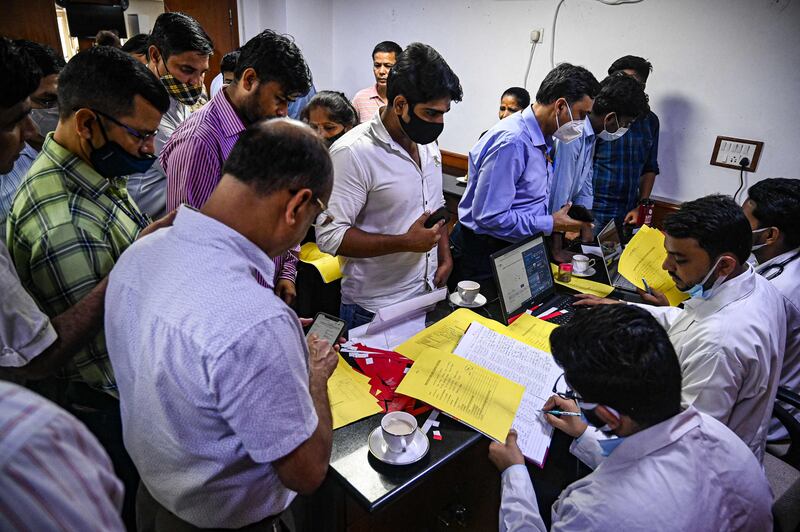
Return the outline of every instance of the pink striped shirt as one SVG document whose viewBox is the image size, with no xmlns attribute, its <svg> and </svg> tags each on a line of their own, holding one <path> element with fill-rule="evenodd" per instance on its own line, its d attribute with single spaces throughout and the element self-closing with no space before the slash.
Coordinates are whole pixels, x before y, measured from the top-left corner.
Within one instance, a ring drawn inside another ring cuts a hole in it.
<svg viewBox="0 0 800 532">
<path fill-rule="evenodd" d="M 224 90 L 220 90 L 206 105 L 194 113 L 177 128 L 165 145 L 159 157 L 159 161 L 167 176 L 167 211 L 175 209 L 181 204 L 186 204 L 199 209 L 206 202 L 221 179 L 223 165 L 233 148 L 241 133 L 246 127 L 228 98 Z M 275 258 L 275 277 L 273 284 L 280 279 L 286 279 L 294 282 L 296 278 L 299 247 Z"/>
<path fill-rule="evenodd" d="M 49 401 L 15 384 L 0 381 L 0 530 L 89 530 L 124 531 L 120 515 L 123 498 L 123 484 L 115 477 L 110 459 L 93 435 L 75 418 Z"/>
<path fill-rule="evenodd" d="M 352 102 L 359 115 L 359 122 L 363 123 L 371 120 L 380 107 L 387 104 L 379 95 L 377 91 L 377 85 L 374 84 L 357 92 L 353 98 Z"/>
</svg>

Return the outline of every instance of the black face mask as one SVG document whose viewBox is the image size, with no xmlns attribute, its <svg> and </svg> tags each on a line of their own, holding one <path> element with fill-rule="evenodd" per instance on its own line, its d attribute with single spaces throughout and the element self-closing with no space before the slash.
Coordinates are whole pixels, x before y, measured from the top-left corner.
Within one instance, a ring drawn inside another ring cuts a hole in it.
<svg viewBox="0 0 800 532">
<path fill-rule="evenodd" d="M 413 141 L 418 144 L 424 145 L 435 141 L 442 132 L 445 124 L 429 122 L 417 116 L 414 110 L 415 104 L 409 103 L 409 111 L 410 121 L 406 123 L 401 116 L 399 119 L 401 127 L 407 136 Z"/>
<path fill-rule="evenodd" d="M 327 147 L 330 149 L 331 146 L 347 132 L 343 129 L 341 132 L 333 136 L 326 139 L 325 140 Z"/>
<path fill-rule="evenodd" d="M 104 127 L 98 117 L 98 123 L 105 141 L 107 141 L 101 147 L 97 148 L 92 147 L 90 155 L 90 162 L 94 169 L 101 175 L 109 179 L 117 177 L 124 176 L 146 172 L 156 160 L 155 155 L 150 155 L 143 157 L 137 157 L 132 155 L 114 141 L 109 141 Z"/>
</svg>

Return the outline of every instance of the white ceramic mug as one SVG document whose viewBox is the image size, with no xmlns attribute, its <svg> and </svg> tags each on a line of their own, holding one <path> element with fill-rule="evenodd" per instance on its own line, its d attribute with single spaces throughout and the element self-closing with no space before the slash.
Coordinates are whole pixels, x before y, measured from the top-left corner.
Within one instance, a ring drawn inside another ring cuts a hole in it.
<svg viewBox="0 0 800 532">
<path fill-rule="evenodd" d="M 583 255 L 578 254 L 573 256 L 572 264 L 573 266 L 573 271 L 579 274 L 584 273 L 595 264 L 595 260 Z"/>
<path fill-rule="evenodd" d="M 472 281 L 460 281 L 457 286 L 457 290 L 460 298 L 462 302 L 469 304 L 473 303 L 479 293 L 480 288 L 480 284 L 476 282 Z"/>
<path fill-rule="evenodd" d="M 418 426 L 416 418 L 407 412 L 399 411 L 386 414 L 381 421 L 381 425 L 383 437 L 387 444 L 389 450 L 396 453 L 405 452 L 407 447 L 413 440 Z"/>
</svg>

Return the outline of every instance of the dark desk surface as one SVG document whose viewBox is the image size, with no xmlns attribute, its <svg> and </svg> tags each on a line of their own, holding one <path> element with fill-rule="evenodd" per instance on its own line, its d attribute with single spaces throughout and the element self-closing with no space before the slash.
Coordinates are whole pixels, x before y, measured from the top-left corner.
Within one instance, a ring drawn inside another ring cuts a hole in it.
<svg viewBox="0 0 800 532">
<path fill-rule="evenodd" d="M 455 176 L 448 174 L 443 174 L 443 190 L 444 194 L 449 195 L 457 196 L 459 198 L 463 195 L 466 189 L 466 185 L 458 183 Z"/>
</svg>

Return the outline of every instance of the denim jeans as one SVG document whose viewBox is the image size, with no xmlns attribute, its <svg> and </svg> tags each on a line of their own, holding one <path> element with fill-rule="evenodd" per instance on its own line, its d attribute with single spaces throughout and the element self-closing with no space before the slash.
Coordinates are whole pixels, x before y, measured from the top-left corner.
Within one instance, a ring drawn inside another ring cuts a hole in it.
<svg viewBox="0 0 800 532">
<path fill-rule="evenodd" d="M 341 304 L 340 309 L 340 318 L 346 322 L 346 329 L 349 330 L 368 323 L 373 320 L 374 314 L 371 312 L 356 304 Z"/>
</svg>

